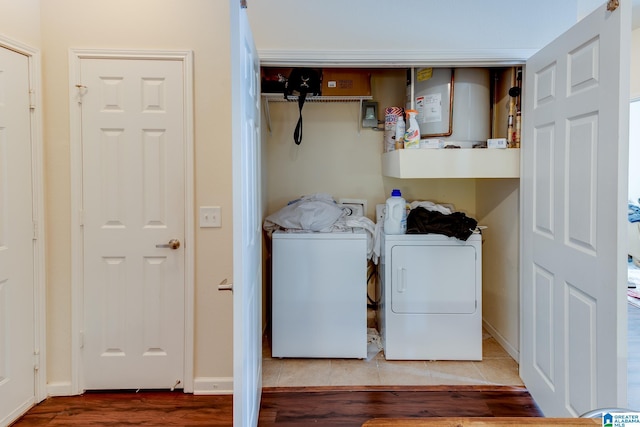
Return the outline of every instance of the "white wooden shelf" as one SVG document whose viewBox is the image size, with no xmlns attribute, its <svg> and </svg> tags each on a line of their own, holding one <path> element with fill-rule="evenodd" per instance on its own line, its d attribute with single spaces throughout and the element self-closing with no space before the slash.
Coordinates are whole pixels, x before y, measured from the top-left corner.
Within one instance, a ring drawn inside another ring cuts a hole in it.
<svg viewBox="0 0 640 427">
<path fill-rule="evenodd" d="M 462 148 L 460 149 L 403 149 L 382 154 L 382 174 L 389 177 L 402 178 L 520 178 L 520 149 L 516 148 L 506 149 L 482 149 Z"/>
<path fill-rule="evenodd" d="M 361 102 L 365 100 L 371 100 L 373 96 L 307 96 L 304 102 L 321 102 L 325 103 L 332 102 Z M 285 100 L 283 93 L 263 93 L 262 96 L 266 101 L 271 102 L 297 102 L 299 96 L 289 96 Z"/>
</svg>

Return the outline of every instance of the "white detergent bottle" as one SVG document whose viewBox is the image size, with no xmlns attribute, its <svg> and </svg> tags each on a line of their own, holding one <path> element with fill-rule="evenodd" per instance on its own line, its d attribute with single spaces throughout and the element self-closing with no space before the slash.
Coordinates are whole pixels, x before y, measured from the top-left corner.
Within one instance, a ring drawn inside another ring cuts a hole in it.
<svg viewBox="0 0 640 427">
<path fill-rule="evenodd" d="M 384 234 L 406 234 L 407 224 L 406 201 L 401 195 L 401 191 L 398 189 L 392 189 L 391 197 L 386 200 L 385 208 L 384 229 Z"/>
</svg>

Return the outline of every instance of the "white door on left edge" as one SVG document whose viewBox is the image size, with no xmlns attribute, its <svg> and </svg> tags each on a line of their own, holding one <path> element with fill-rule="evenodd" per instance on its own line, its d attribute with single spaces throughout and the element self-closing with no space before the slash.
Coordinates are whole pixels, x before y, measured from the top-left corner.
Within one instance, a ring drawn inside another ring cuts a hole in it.
<svg viewBox="0 0 640 427">
<path fill-rule="evenodd" d="M 0 47 L 0 425 L 6 425 L 35 403 L 34 374 L 34 271 L 31 151 L 29 88 L 29 66 L 27 56 Z"/>
<path fill-rule="evenodd" d="M 83 193 L 84 223 L 84 282 L 83 373 L 85 389 L 125 389 L 182 387 L 184 359 L 184 243 L 185 228 L 184 205 L 184 139 L 183 70 L 181 61 L 130 59 L 82 59 L 80 97 L 82 104 Z"/>
</svg>

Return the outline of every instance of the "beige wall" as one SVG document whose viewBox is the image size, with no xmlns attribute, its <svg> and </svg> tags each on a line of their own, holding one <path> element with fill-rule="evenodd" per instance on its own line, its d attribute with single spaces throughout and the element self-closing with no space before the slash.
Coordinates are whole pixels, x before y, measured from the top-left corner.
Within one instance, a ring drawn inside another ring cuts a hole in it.
<svg viewBox="0 0 640 427">
<path fill-rule="evenodd" d="M 0 0 L 0 35 L 5 36 L 13 40 L 27 45 L 32 48 L 41 49 L 40 6 L 41 0 Z"/>
<path fill-rule="evenodd" d="M 291 50 L 305 57 L 320 51 L 326 59 L 335 51 L 346 51 L 353 54 L 370 53 L 377 51 L 439 51 L 440 57 L 454 51 L 460 50 L 472 55 L 473 51 L 488 49 L 538 49 L 548 43 L 577 21 L 578 11 L 577 3 L 585 0 L 544 0 L 512 2 L 506 0 L 486 2 L 471 0 L 458 0 L 452 8 L 451 2 L 400 0 L 389 2 L 372 2 L 368 0 L 271 0 L 250 2 L 248 12 L 257 47 L 260 52 Z"/>
<path fill-rule="evenodd" d="M 477 220 L 488 228 L 483 232 L 483 320 L 485 327 L 517 361 L 519 352 L 519 325 L 520 321 L 519 296 L 519 180 L 514 179 L 477 180 L 476 196 Z M 509 68 L 502 73 L 497 88 L 497 100 L 494 108 L 495 118 L 494 131 L 496 137 L 506 137 L 509 99 L 508 90 L 516 81 L 515 69 Z"/>
<path fill-rule="evenodd" d="M 514 358 L 518 361 L 520 335 L 519 334 L 520 314 L 519 303 L 519 240 L 520 229 L 519 210 L 519 187 L 520 183 L 518 179 L 492 179 L 490 180 L 477 180 L 476 195 L 477 218 L 480 224 L 488 227 L 483 232 L 483 321 L 486 328 Z"/>
<path fill-rule="evenodd" d="M 44 125 L 47 238 L 48 301 L 47 305 L 48 375 L 49 383 L 63 384 L 71 379 L 70 317 L 71 311 L 70 179 L 69 72 L 69 48 L 90 48 L 168 50 L 190 50 L 194 51 L 195 121 L 195 205 L 218 205 L 222 207 L 222 229 L 196 229 L 195 312 L 195 377 L 231 377 L 233 373 L 232 362 L 232 297 L 230 293 L 218 293 L 216 284 L 226 277 L 232 280 L 232 204 L 231 179 L 230 110 L 230 32 L 228 2 L 205 0 L 112 0 L 107 2 L 96 0 L 57 0 L 42 2 L 43 75 L 45 121 Z"/>
<path fill-rule="evenodd" d="M 317 192 L 329 193 L 336 198 L 355 198 L 367 200 L 368 206 L 367 216 L 375 221 L 375 205 L 384 202 L 394 188 L 399 188 L 407 200 L 428 200 L 451 203 L 470 214 L 475 214 L 474 180 L 442 180 L 398 179 L 382 177 L 381 159 L 383 132 L 363 128 L 358 134 L 358 123 L 359 103 L 306 103 L 303 109 L 304 130 L 302 144 L 296 147 L 292 135 L 299 117 L 297 103 L 269 102 L 272 131 L 266 141 L 267 211 L 273 213 L 295 198 Z M 406 80 L 406 69 L 383 69 L 372 72 L 372 94 L 379 107 L 379 120 L 384 120 L 384 108 L 388 106 L 403 106 Z"/>
</svg>

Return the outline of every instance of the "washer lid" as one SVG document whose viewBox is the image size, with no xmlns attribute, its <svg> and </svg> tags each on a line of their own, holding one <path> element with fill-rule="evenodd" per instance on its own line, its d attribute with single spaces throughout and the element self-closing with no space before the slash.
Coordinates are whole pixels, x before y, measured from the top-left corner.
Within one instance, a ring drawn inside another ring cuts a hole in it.
<svg viewBox="0 0 640 427">
<path fill-rule="evenodd" d="M 474 233 L 465 241 L 461 240 L 441 234 L 402 234 L 398 235 L 388 234 L 383 235 L 384 240 L 388 242 L 454 242 L 461 243 L 482 241 L 482 234 L 478 233 Z"/>
<path fill-rule="evenodd" d="M 349 228 L 345 230 L 338 230 L 330 232 L 314 232 L 307 230 L 277 230 L 272 233 L 272 238 L 275 239 L 366 239 L 367 235 L 365 230 L 361 228 Z"/>
</svg>

